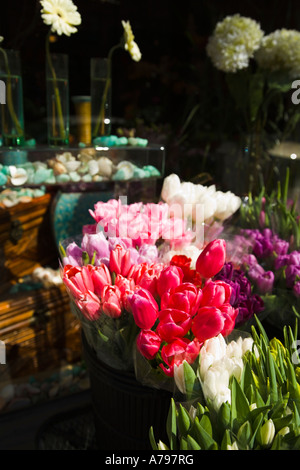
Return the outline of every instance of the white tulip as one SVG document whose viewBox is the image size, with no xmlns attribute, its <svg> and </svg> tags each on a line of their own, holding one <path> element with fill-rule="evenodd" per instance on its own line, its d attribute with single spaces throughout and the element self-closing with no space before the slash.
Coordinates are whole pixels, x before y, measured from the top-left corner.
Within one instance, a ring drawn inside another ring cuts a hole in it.
<svg viewBox="0 0 300 470">
<path fill-rule="evenodd" d="M 163 184 L 163 186 L 161 192 L 161 198 L 166 202 L 175 194 L 180 190 L 181 184 L 179 177 L 175 174 L 171 174 L 165 178 Z"/>
<path fill-rule="evenodd" d="M 184 360 L 181 364 L 177 365 L 175 363 L 174 368 L 174 380 L 177 387 L 180 391 L 181 393 L 185 394 L 186 392 L 185 380 L 184 371 L 184 367 L 183 363 L 185 362 Z"/>
</svg>

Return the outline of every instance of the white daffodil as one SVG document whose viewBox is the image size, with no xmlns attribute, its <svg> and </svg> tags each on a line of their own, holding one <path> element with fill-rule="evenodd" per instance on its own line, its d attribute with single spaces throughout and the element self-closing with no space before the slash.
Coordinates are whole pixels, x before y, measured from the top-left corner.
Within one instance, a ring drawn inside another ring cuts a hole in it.
<svg viewBox="0 0 300 470">
<path fill-rule="evenodd" d="M 81 25 L 81 15 L 77 10 L 77 6 L 70 0 L 40 0 L 42 8 L 41 12 L 41 16 L 45 24 L 51 26 L 51 31 L 60 35 L 64 34 L 69 37 L 72 33 L 78 32 L 76 26 Z"/>
<path fill-rule="evenodd" d="M 124 29 L 124 37 L 125 43 L 124 47 L 129 53 L 134 61 L 138 62 L 141 58 L 141 53 L 139 48 L 137 44 L 134 40 L 134 37 L 131 26 L 129 21 L 125 22 L 127 21 L 122 20 L 122 25 Z"/>
</svg>

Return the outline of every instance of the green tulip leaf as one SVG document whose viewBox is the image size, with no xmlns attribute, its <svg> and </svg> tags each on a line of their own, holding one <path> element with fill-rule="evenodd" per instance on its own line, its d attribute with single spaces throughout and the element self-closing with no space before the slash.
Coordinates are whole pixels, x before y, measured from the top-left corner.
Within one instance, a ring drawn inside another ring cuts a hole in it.
<svg viewBox="0 0 300 470">
<path fill-rule="evenodd" d="M 176 450 L 176 437 L 177 435 L 176 406 L 173 398 L 171 398 L 171 403 L 167 419 L 167 425 L 166 423 L 167 429 L 167 433 L 169 440 L 170 446 L 170 450 Z"/>
<path fill-rule="evenodd" d="M 231 389 L 231 401 L 232 399 L 231 408 L 231 416 L 232 426 L 234 427 L 239 424 L 247 420 L 249 412 L 249 404 L 245 394 L 244 393 L 241 388 L 240 385 L 235 377 L 233 377 Z"/>
<path fill-rule="evenodd" d="M 152 426 L 151 425 L 149 432 L 149 438 L 151 446 L 153 450 L 158 450 L 158 449 L 154 435 L 154 431 Z"/>
<path fill-rule="evenodd" d="M 181 435 L 182 436 L 186 436 L 190 428 L 191 424 L 190 416 L 189 415 L 186 409 L 180 404 L 179 403 L 178 414 L 178 419 L 177 417 L 179 431 Z"/>
<path fill-rule="evenodd" d="M 187 437 L 187 441 L 189 449 L 190 450 L 201 450 L 201 448 L 197 441 L 191 436 L 189 434 Z"/>
</svg>

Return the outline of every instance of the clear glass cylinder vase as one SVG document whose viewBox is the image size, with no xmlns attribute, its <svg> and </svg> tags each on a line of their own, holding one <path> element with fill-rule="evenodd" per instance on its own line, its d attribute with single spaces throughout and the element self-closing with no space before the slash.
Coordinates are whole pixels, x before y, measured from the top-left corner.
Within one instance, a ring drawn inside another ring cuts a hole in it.
<svg viewBox="0 0 300 470">
<path fill-rule="evenodd" d="M 6 146 L 23 146 L 25 141 L 24 122 L 23 99 L 23 91 L 20 56 L 19 51 L 0 49 L 0 92 L 1 114 L 1 129 L 3 145 Z"/>
<path fill-rule="evenodd" d="M 106 58 L 91 58 L 91 68 L 90 72 L 91 84 L 91 105 L 92 127 L 92 140 L 100 136 L 107 136 L 111 134 L 111 61 Z"/>
<path fill-rule="evenodd" d="M 65 146 L 69 144 L 69 90 L 68 67 L 68 56 L 64 54 L 53 54 L 53 53 L 46 57 L 46 76 L 47 108 L 47 119 L 48 141 L 49 146 Z"/>
</svg>

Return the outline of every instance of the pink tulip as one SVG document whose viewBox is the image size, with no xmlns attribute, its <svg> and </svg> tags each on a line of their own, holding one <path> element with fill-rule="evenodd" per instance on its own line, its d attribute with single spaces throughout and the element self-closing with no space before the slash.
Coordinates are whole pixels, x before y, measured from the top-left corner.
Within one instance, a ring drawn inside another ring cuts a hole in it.
<svg viewBox="0 0 300 470">
<path fill-rule="evenodd" d="M 232 331 L 234 329 L 235 325 L 236 318 L 238 314 L 238 309 L 233 308 L 229 303 L 224 303 L 220 308 L 221 311 L 224 319 L 224 324 L 223 329 L 221 333 L 224 337 L 228 336 Z"/>
<path fill-rule="evenodd" d="M 185 359 L 190 365 L 195 361 L 199 354 L 201 344 L 196 340 L 191 341 L 186 338 L 178 338 L 171 342 L 167 344 L 162 347 L 161 354 L 162 358 L 166 365 L 166 366 L 161 362 L 160 366 L 167 376 L 172 377 L 174 374 L 174 365 L 180 365 Z"/>
<path fill-rule="evenodd" d="M 192 325 L 192 331 L 194 335 L 200 342 L 204 342 L 205 340 L 213 337 L 218 335 L 223 330 L 225 323 L 224 315 L 222 314 L 221 310 L 216 307 L 212 306 L 206 306 L 200 308 L 196 316 L 194 317 Z"/>
<path fill-rule="evenodd" d="M 150 330 L 142 330 L 139 334 L 137 338 L 137 346 L 139 350 L 143 356 L 150 360 L 154 359 L 154 358 L 159 350 L 161 343 L 161 339 L 154 331 Z"/>
<path fill-rule="evenodd" d="M 202 291 L 193 284 L 187 282 L 180 285 L 165 292 L 161 298 L 161 309 L 174 308 L 184 311 L 192 316 L 196 313 L 200 305 L 201 300 L 202 296 Z"/>
<path fill-rule="evenodd" d="M 121 293 L 118 287 L 114 285 L 108 285 L 104 287 L 102 297 L 102 307 L 103 313 L 112 318 L 117 318 L 121 316 L 122 310 Z"/>
<path fill-rule="evenodd" d="M 65 285 L 73 296 L 78 299 L 83 298 L 84 294 L 89 291 L 94 292 L 94 286 L 91 275 L 90 269 L 92 266 L 75 267 L 68 265 L 64 267 L 62 279 Z"/>
<path fill-rule="evenodd" d="M 91 272 L 91 276 L 93 281 L 94 287 L 94 292 L 101 297 L 102 296 L 103 288 L 107 285 L 111 285 L 112 282 L 110 273 L 106 265 L 102 264 L 101 266 L 97 266 L 92 269 Z"/>
<path fill-rule="evenodd" d="M 230 285 L 225 282 L 221 281 L 214 281 L 208 280 L 205 284 L 202 290 L 203 295 L 201 302 L 201 306 L 212 306 L 219 307 L 225 303 L 223 302 L 229 302 L 231 297 L 232 289 Z"/>
<path fill-rule="evenodd" d="M 130 251 L 125 249 L 119 245 L 117 245 L 116 248 L 111 251 L 110 254 L 109 268 L 111 273 L 112 272 L 116 274 L 114 275 L 120 274 L 125 277 L 127 276 L 129 272 L 132 265 L 130 255 Z"/>
<path fill-rule="evenodd" d="M 123 306 L 126 311 L 130 311 L 130 307 L 129 303 L 127 299 L 128 295 L 130 295 L 134 293 L 135 285 L 135 283 L 133 279 L 129 278 L 125 278 L 119 274 L 116 276 L 115 283 L 115 287 L 116 285 L 119 289 L 121 293 L 121 298 Z"/>
<path fill-rule="evenodd" d="M 101 303 L 99 298 L 93 292 L 89 291 L 84 294 L 83 295 L 80 299 L 75 300 L 75 302 L 78 307 L 84 316 L 89 320 L 94 321 L 98 319 L 101 315 L 102 311 L 101 310 Z"/>
<path fill-rule="evenodd" d="M 132 277 L 137 285 L 146 289 L 150 291 L 153 296 L 156 296 L 157 292 L 157 280 L 164 266 L 162 263 L 154 263 L 152 264 L 144 263 L 133 266 L 128 276 Z"/>
<path fill-rule="evenodd" d="M 157 291 L 160 297 L 167 291 L 172 288 L 174 288 L 178 286 L 182 283 L 183 277 L 183 271 L 179 267 L 171 265 L 164 268 L 161 272 L 157 280 Z"/>
<path fill-rule="evenodd" d="M 183 311 L 173 308 L 162 310 L 159 313 L 159 323 L 156 330 L 159 336 L 165 341 L 170 342 L 179 337 L 185 336 L 191 327 L 192 320 L 191 315 Z"/>
<path fill-rule="evenodd" d="M 203 278 L 210 278 L 217 274 L 222 268 L 225 262 L 226 256 L 226 244 L 225 240 L 221 239 L 216 239 L 209 243 L 200 254 L 196 262 L 196 269 L 200 274 Z"/>
<path fill-rule="evenodd" d="M 101 222 L 105 218 L 109 219 L 116 218 L 118 214 L 120 206 L 120 201 L 115 199 L 113 199 L 106 202 L 98 201 L 94 206 L 94 211 L 90 210 L 89 211 L 89 212 L 93 218 L 94 218 L 97 223 Z"/>
<path fill-rule="evenodd" d="M 157 318 L 158 314 L 158 306 L 154 298 L 150 292 L 138 286 L 133 294 L 127 296 L 127 299 L 136 324 L 139 328 L 146 329 L 151 329 L 155 322 Z"/>
</svg>

